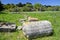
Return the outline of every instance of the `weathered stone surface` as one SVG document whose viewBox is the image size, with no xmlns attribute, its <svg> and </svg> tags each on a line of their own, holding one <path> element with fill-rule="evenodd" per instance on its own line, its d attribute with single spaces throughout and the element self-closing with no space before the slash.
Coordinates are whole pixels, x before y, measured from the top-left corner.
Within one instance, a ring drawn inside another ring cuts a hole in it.
<svg viewBox="0 0 60 40">
<path fill-rule="evenodd" d="M 22 29 L 25 36 L 30 37 L 42 36 L 46 35 L 50 35 L 53 31 L 52 32 L 53 28 L 52 30 L 52 24 L 48 21 L 38 21 L 34 22 L 28 22 L 23 24 L 23 28 Z"/>
<path fill-rule="evenodd" d="M 30 17 L 28 17 L 28 21 L 31 21 L 29 22 L 34 21 L 38 21 L 38 18 Z"/>
<path fill-rule="evenodd" d="M 17 28 L 15 23 L 10 23 L 4 22 L 0 22 L 0 32 L 6 32 L 11 31 L 15 31 L 16 29 Z"/>
</svg>

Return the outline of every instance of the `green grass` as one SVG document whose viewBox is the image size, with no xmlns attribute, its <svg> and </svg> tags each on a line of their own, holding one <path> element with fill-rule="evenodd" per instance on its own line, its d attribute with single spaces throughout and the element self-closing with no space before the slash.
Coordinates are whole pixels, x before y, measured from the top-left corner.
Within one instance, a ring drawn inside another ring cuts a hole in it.
<svg viewBox="0 0 60 40">
<path fill-rule="evenodd" d="M 31 12 L 33 13 L 28 12 L 30 13 L 25 13 L 25 14 L 24 13 L 16 14 L 2 13 L 4 14 L 0 13 L 0 20 L 8 21 L 9 22 L 13 22 L 17 24 L 15 25 L 19 25 L 17 26 L 21 25 L 21 22 L 20 24 L 19 19 L 24 18 L 24 16 L 26 14 L 26 15 L 38 18 L 40 20 L 48 20 L 52 23 L 52 27 L 54 30 L 54 34 L 52 36 L 44 37 L 37 38 L 34 40 L 60 40 L 60 12 L 58 11 L 54 12 L 56 11 L 47 11 L 49 12 L 45 11 L 45 12 L 36 13 L 38 12 L 35 13 Z M 23 31 L 19 31 L 15 32 L 11 32 L 13 33 L 9 32 L 0 32 L 0 40 L 27 40 L 24 36 L 22 32 Z"/>
</svg>

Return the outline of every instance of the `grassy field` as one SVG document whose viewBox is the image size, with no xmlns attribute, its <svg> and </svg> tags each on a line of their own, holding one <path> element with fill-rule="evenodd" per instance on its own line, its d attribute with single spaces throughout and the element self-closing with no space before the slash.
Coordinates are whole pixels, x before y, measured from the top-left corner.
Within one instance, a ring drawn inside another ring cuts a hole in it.
<svg viewBox="0 0 60 40">
<path fill-rule="evenodd" d="M 26 15 L 38 18 L 40 20 L 48 20 L 52 23 L 52 27 L 54 30 L 54 34 L 51 36 L 46 37 L 42 37 L 34 39 L 35 40 L 60 40 L 60 12 L 58 11 L 49 11 L 47 12 L 46 10 L 45 12 L 41 12 L 37 13 L 38 12 L 34 13 L 32 12 L 31 14 L 30 12 L 28 13 L 24 13 L 16 14 L 4 13 L 0 12 L 0 20 L 5 21 L 17 23 L 15 24 L 18 26 L 22 25 L 21 24 L 19 21 L 19 19 L 24 18 L 24 15 L 26 14 Z M 14 32 L 10 33 L 12 32 L 0 32 L 0 40 L 27 40 L 24 36 L 22 32 L 23 31 L 18 31 Z"/>
</svg>

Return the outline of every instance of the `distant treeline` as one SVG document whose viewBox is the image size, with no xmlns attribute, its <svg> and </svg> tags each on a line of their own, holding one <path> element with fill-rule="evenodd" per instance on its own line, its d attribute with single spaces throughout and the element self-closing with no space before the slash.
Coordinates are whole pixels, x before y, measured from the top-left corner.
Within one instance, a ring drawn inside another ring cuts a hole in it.
<svg viewBox="0 0 60 40">
<path fill-rule="evenodd" d="M 60 6 L 54 6 L 48 5 L 44 5 L 37 3 L 36 2 L 33 6 L 32 3 L 27 2 L 26 4 L 23 4 L 20 2 L 16 4 L 5 4 L 1 3 L 1 0 L 0 2 L 0 11 L 6 11 L 13 12 L 17 12 L 30 11 L 60 11 Z"/>
</svg>

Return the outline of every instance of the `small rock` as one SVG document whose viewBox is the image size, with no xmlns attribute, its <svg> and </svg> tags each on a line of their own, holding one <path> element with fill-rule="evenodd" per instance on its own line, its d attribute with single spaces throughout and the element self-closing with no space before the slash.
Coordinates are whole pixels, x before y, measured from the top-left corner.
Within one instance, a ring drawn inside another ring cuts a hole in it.
<svg viewBox="0 0 60 40">
<path fill-rule="evenodd" d="M 17 28 L 18 30 L 22 30 L 22 26 L 18 26 Z"/>
</svg>

